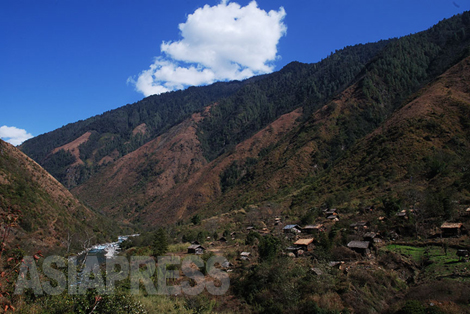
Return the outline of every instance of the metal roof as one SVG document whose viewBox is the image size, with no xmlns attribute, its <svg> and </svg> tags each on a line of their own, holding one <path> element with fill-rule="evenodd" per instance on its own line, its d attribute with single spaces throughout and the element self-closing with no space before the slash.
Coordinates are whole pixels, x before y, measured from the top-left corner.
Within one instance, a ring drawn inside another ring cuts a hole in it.
<svg viewBox="0 0 470 314">
<path fill-rule="evenodd" d="M 350 225 L 352 227 L 360 226 L 364 226 L 368 224 L 368 222 L 366 221 L 359 221 L 357 222 L 356 222 Z"/>
<path fill-rule="evenodd" d="M 366 241 L 352 241 L 347 244 L 347 246 L 350 248 L 356 248 L 365 249 L 369 248 L 370 243 Z"/>
<path fill-rule="evenodd" d="M 374 238 L 378 235 L 374 232 L 368 232 L 364 234 L 364 238 Z"/>
<path fill-rule="evenodd" d="M 288 225 L 287 225 L 282 229 L 286 229 L 299 228 L 298 225 L 292 224 Z"/>
<path fill-rule="evenodd" d="M 195 249 L 200 248 L 205 249 L 205 248 L 198 244 L 193 244 L 189 246 L 188 249 Z"/>
</svg>

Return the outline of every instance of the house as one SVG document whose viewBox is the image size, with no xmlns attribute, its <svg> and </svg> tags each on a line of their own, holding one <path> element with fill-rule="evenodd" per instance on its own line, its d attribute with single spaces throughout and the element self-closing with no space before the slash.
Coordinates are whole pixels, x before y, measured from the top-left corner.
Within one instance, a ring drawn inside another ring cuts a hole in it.
<svg viewBox="0 0 470 314">
<path fill-rule="evenodd" d="M 251 255 L 251 253 L 249 252 L 241 252 L 240 257 L 241 260 L 249 260 L 249 258 Z"/>
<path fill-rule="evenodd" d="M 234 265 L 228 261 L 224 261 L 226 262 L 223 262 L 221 266 L 222 268 L 227 270 L 228 269 L 232 268 Z"/>
<path fill-rule="evenodd" d="M 365 255 L 370 254 L 370 248 L 369 250 L 370 244 L 370 242 L 364 241 L 352 241 L 347 244 L 347 247 L 356 252 L 360 254 Z"/>
<path fill-rule="evenodd" d="M 395 231 L 390 231 L 389 234 L 389 238 L 393 241 L 394 241 L 399 238 L 399 234 Z"/>
<path fill-rule="evenodd" d="M 294 245 L 305 251 L 309 251 L 313 250 L 314 246 L 313 243 L 314 239 L 313 238 L 309 238 L 307 239 L 300 239 L 295 242 Z"/>
<path fill-rule="evenodd" d="M 351 224 L 350 223 L 350 228 L 355 230 L 362 231 L 363 231 L 369 228 L 370 223 L 366 221 L 358 221 L 358 222 Z"/>
<path fill-rule="evenodd" d="M 294 246 L 290 246 L 286 248 L 286 251 L 291 252 L 297 252 L 299 249 L 299 247 Z"/>
<path fill-rule="evenodd" d="M 205 248 L 198 244 L 193 244 L 189 246 L 187 250 L 188 250 L 187 254 L 203 254 Z"/>
<path fill-rule="evenodd" d="M 323 274 L 324 273 L 320 270 L 322 269 L 316 268 L 311 268 L 311 270 L 314 274 L 318 276 L 322 276 Z"/>
<path fill-rule="evenodd" d="M 283 228 L 283 232 L 286 233 L 292 233 L 290 232 L 297 233 L 301 233 L 301 227 L 298 227 L 300 226 L 293 224 L 289 224 L 291 225 L 287 225 Z"/>
<path fill-rule="evenodd" d="M 373 242 L 374 242 L 374 239 L 376 239 L 377 235 L 375 232 L 369 232 L 365 233 L 363 237 L 364 241 Z"/>
<path fill-rule="evenodd" d="M 336 213 L 333 214 L 326 217 L 326 218 L 333 221 L 339 221 L 339 215 Z"/>
<path fill-rule="evenodd" d="M 469 257 L 469 251 L 466 249 L 458 249 L 456 253 L 459 258 L 459 261 L 462 260 L 463 257 L 464 259 Z"/>
<path fill-rule="evenodd" d="M 396 214 L 397 216 L 403 218 L 407 219 L 407 212 L 406 210 L 402 210 Z"/>
<path fill-rule="evenodd" d="M 311 233 L 317 233 L 323 231 L 325 231 L 325 228 L 323 224 L 317 224 L 315 225 L 306 225 L 306 226 L 302 228 L 302 232 L 313 234 Z"/>
<path fill-rule="evenodd" d="M 343 264 L 346 262 L 343 261 L 331 261 L 328 263 L 328 267 L 329 266 L 333 268 L 343 269 L 341 268 L 343 268 Z"/>
<path fill-rule="evenodd" d="M 441 226 L 441 233 L 443 237 L 459 237 L 464 229 L 463 224 L 461 223 L 454 223 L 444 222 Z"/>
<path fill-rule="evenodd" d="M 265 227 L 263 228 L 260 230 L 259 229 L 259 233 L 263 235 L 264 234 L 269 234 L 270 232 L 268 228 Z"/>
<path fill-rule="evenodd" d="M 218 241 L 222 243 L 226 243 L 227 241 L 228 240 L 224 237 L 221 237 Z"/>
<path fill-rule="evenodd" d="M 338 213 L 337 209 L 328 209 L 324 210 L 325 217 L 327 217 L 333 215 L 338 215 Z"/>
</svg>

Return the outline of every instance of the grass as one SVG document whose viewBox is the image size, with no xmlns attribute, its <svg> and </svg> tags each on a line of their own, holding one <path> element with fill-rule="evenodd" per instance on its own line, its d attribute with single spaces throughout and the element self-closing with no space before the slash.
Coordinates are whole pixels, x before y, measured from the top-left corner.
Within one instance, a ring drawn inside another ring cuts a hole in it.
<svg viewBox="0 0 470 314">
<path fill-rule="evenodd" d="M 217 303 L 214 299 L 203 294 L 196 296 L 179 296 L 149 295 L 145 296 L 140 294 L 133 297 L 138 301 L 148 313 L 176 313 L 180 314 L 191 313 L 198 313 L 205 314 L 214 313 L 214 309 Z M 226 313 L 233 313 L 231 312 L 223 312 Z"/>
<path fill-rule="evenodd" d="M 143 295 L 138 295 L 133 297 L 139 301 L 148 312 L 149 313 L 193 313 L 193 311 L 185 308 L 185 304 L 184 299 L 180 298 L 173 298 L 168 296 L 152 295 L 145 296 Z"/>
<path fill-rule="evenodd" d="M 415 262 L 418 266 L 422 267 L 422 274 L 425 279 L 429 279 L 448 278 L 460 281 L 470 282 L 470 263 L 458 260 L 460 259 L 456 254 L 457 250 L 452 248 L 447 248 L 447 252 L 444 248 L 436 246 L 418 247 L 391 244 L 385 247 L 384 249 L 408 257 Z"/>
<path fill-rule="evenodd" d="M 172 244 L 168 246 L 167 252 L 170 253 L 177 253 L 186 252 L 188 247 L 189 245 L 190 247 L 190 243 L 178 243 L 176 244 Z"/>
</svg>

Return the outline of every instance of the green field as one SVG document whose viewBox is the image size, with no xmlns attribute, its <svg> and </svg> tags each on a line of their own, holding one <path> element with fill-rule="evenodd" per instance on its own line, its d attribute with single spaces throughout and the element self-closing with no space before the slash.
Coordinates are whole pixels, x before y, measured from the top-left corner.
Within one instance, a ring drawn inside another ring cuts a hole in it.
<svg viewBox="0 0 470 314">
<path fill-rule="evenodd" d="M 430 246 L 418 247 L 392 244 L 381 249 L 400 254 L 408 258 L 414 262 L 421 271 L 420 278 L 422 280 L 432 280 L 440 278 L 447 278 L 462 281 L 470 281 L 470 263 L 463 260 L 461 262 L 456 254 L 457 249 L 440 247 L 441 246 Z"/>
</svg>

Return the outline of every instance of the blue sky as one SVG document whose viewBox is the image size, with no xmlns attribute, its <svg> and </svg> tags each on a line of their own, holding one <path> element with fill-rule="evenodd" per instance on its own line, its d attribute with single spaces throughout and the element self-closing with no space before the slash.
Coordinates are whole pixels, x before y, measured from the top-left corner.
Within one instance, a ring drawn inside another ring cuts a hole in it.
<svg viewBox="0 0 470 314">
<path fill-rule="evenodd" d="M 278 70 L 291 61 L 311 63 L 319 61 L 335 50 L 350 45 L 401 36 L 427 29 L 441 20 L 470 9 L 470 1 L 466 0 L 290 0 L 258 0 L 255 4 L 250 1 L 190 0 L 154 1 L 146 0 L 0 0 L 0 137 L 18 145 L 25 138 L 51 131 L 66 124 L 87 118 L 141 99 L 146 95 L 185 87 L 189 84 L 206 84 L 218 80 L 241 79 L 249 76 Z"/>
</svg>

